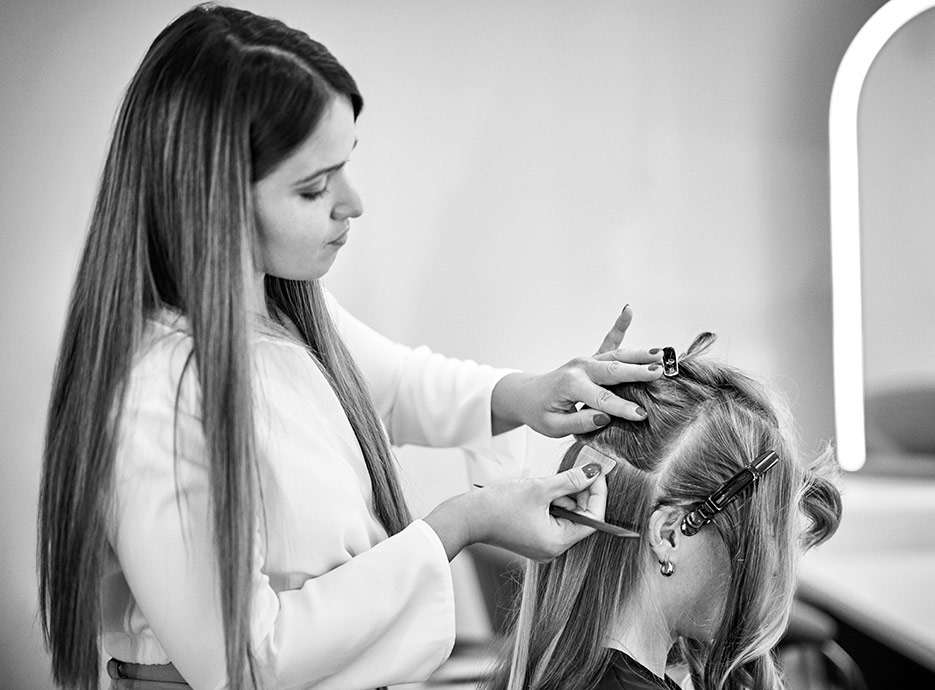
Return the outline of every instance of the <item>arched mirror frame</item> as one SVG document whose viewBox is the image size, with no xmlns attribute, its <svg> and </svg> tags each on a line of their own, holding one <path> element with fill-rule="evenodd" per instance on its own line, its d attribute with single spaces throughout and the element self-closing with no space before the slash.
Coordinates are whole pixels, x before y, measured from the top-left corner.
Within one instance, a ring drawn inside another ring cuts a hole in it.
<svg viewBox="0 0 935 690">
<path fill-rule="evenodd" d="M 860 214 L 858 148 L 858 108 L 864 83 L 874 60 L 892 36 L 907 23 L 920 14 L 935 7 L 935 0 L 890 0 L 867 21 L 850 44 L 840 64 L 833 84 L 829 108 L 830 221 L 831 235 L 833 335 L 833 380 L 837 455 L 843 469 L 853 471 L 859 470 L 866 462 L 866 439 L 864 415 L 864 379 L 860 233 Z"/>
</svg>

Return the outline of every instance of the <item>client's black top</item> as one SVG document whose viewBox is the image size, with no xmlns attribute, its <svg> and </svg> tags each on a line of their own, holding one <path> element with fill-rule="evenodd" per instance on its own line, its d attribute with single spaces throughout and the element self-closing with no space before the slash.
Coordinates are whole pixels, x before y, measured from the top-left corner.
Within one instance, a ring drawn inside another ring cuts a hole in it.
<svg viewBox="0 0 935 690">
<path fill-rule="evenodd" d="M 681 690 L 680 686 L 667 676 L 663 678 L 656 675 L 626 654 L 614 648 L 611 652 L 611 662 L 598 684 L 594 686 L 593 690 Z"/>
</svg>

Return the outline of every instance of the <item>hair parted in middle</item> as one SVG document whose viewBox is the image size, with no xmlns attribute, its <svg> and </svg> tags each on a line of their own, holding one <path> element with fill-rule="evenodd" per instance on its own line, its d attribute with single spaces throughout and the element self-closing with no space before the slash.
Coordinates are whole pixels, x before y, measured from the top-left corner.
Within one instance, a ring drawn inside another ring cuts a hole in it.
<svg viewBox="0 0 935 690">
<path fill-rule="evenodd" d="M 784 686 L 770 652 L 784 632 L 792 605 L 798 554 L 832 536 L 839 522 L 842 508 L 836 482 L 839 470 L 829 446 L 808 462 L 801 460 L 788 407 L 749 375 L 703 355 L 715 340 L 714 334 L 701 333 L 679 360 L 679 376 L 614 386 L 612 392 L 643 407 L 648 413 L 646 421 L 634 422 L 619 418 L 597 431 L 579 436 L 564 456 L 559 470 L 571 468 L 584 442 L 617 460 L 617 466 L 608 476 L 607 522 L 638 530 L 645 529 L 656 507 L 677 506 L 687 513 L 745 465 L 765 451 L 776 451 L 780 460 L 758 482 L 755 492 L 740 496 L 703 529 L 717 529 L 730 555 L 730 574 L 723 616 L 711 641 L 681 639 L 669 656 L 688 667 L 696 690 L 776 689 Z M 503 655 L 485 688 L 498 690 L 588 688 L 598 681 L 611 660 L 605 643 L 621 608 L 642 577 L 659 576 L 659 567 L 646 539 L 621 539 L 598 532 L 583 540 L 551 562 L 527 564 L 521 600 Z"/>
<path fill-rule="evenodd" d="M 116 119 L 69 308 L 50 401 L 39 512 L 40 611 L 55 680 L 66 687 L 97 688 L 102 574 L 108 546 L 106 532 L 123 395 L 148 319 L 167 307 L 184 315 L 192 338 L 189 363 L 182 375 L 197 379 L 210 480 L 220 594 L 230 688 L 256 685 L 250 649 L 251 575 L 255 520 L 262 510 L 254 435 L 251 330 L 248 314 L 257 228 L 252 188 L 314 133 L 328 105 L 336 98 L 348 98 L 356 119 L 364 103 L 353 78 L 324 45 L 277 20 L 232 7 L 205 2 L 177 16 L 153 41 L 129 83 Z M 376 515 L 391 535 L 411 522 L 392 454 L 364 381 L 331 320 L 321 286 L 315 281 L 295 281 L 267 275 L 264 281 L 270 315 L 293 322 L 334 389 L 360 445 L 372 484 Z"/>
</svg>

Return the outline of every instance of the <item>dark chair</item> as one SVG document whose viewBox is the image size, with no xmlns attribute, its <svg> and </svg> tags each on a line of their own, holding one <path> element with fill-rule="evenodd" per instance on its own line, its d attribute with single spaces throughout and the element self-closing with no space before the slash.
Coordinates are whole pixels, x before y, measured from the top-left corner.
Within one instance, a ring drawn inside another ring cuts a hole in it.
<svg viewBox="0 0 935 690">
<path fill-rule="evenodd" d="M 788 628 L 776 648 L 777 658 L 783 670 L 789 690 L 867 690 L 868 686 L 863 673 L 855 661 L 837 641 L 838 630 L 836 621 L 832 617 L 815 606 L 795 598 Z"/>
</svg>

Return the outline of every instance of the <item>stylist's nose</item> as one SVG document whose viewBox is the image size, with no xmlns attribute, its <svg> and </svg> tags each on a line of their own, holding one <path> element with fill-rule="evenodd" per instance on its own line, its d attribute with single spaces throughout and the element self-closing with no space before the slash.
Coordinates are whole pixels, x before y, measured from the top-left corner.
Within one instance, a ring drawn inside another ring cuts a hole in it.
<svg viewBox="0 0 935 690">
<path fill-rule="evenodd" d="M 332 218 L 339 221 L 358 217 L 363 213 L 363 207 L 361 199 L 354 186 L 348 178 L 346 174 L 340 174 L 340 180 L 336 180 L 338 188 L 338 200 L 332 211 Z"/>
</svg>

